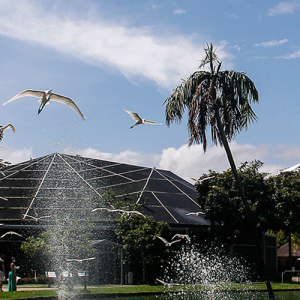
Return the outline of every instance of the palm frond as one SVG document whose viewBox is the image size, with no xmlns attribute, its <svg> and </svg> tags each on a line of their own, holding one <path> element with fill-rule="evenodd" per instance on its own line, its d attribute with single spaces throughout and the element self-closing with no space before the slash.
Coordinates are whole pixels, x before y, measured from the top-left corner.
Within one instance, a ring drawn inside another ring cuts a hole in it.
<svg viewBox="0 0 300 300">
<path fill-rule="evenodd" d="M 258 92 L 254 84 L 245 73 L 233 71 L 220 71 L 221 63 L 216 54 L 212 44 L 209 44 L 205 50 L 206 55 L 201 62 L 200 68 L 210 63 L 210 72 L 204 71 L 196 71 L 191 76 L 175 89 L 169 98 L 165 100 L 166 110 L 166 123 L 169 127 L 172 122 L 181 122 L 185 110 L 188 110 L 188 121 L 189 145 L 202 143 L 205 152 L 207 147 L 207 139 L 206 130 L 209 125 L 211 128 L 211 136 L 214 144 L 223 144 L 223 138 L 220 132 L 221 130 L 229 142 L 238 133 L 243 129 L 247 129 L 249 124 L 257 120 L 257 116 L 252 109 L 251 104 L 258 101 Z M 222 131 L 217 124 L 217 119 L 221 119 Z"/>
<path fill-rule="evenodd" d="M 190 107 L 191 102 L 193 97 L 197 90 L 197 88 L 210 78 L 209 72 L 201 71 L 196 71 L 186 80 L 174 90 L 173 91 L 170 97 L 166 99 L 164 103 L 166 106 L 165 114 L 166 112 L 166 123 L 169 127 L 172 122 L 181 122 L 185 109 Z"/>
<path fill-rule="evenodd" d="M 216 64 L 219 66 L 216 68 L 220 69 L 221 65 L 221 62 L 215 52 L 216 52 L 216 48 L 215 50 L 214 47 L 212 43 L 210 44 L 211 45 L 207 44 L 207 48 L 204 49 L 206 55 L 205 56 L 201 61 L 201 63 L 199 67 L 199 69 L 203 67 L 208 64 L 210 65 L 210 68 L 211 74 L 214 74 L 215 72 L 214 64 Z"/>
</svg>

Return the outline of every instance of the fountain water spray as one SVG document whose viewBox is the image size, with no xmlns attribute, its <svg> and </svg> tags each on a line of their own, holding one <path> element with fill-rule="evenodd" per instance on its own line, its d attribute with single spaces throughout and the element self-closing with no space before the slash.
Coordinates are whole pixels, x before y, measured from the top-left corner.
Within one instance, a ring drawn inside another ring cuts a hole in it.
<svg viewBox="0 0 300 300">
<path fill-rule="evenodd" d="M 240 258 L 232 257 L 227 253 L 222 246 L 214 246 L 204 249 L 199 250 L 195 245 L 187 245 L 182 247 L 179 251 L 175 251 L 173 258 L 169 261 L 165 270 L 164 282 L 171 283 L 171 285 L 182 285 L 181 294 L 184 294 L 193 287 L 192 294 L 199 296 L 202 295 L 203 299 L 232 299 L 232 295 L 228 296 L 224 292 L 237 283 L 250 283 L 249 279 L 250 275 L 250 269 L 244 260 Z M 199 290 L 199 285 L 201 285 L 201 290 Z"/>
</svg>

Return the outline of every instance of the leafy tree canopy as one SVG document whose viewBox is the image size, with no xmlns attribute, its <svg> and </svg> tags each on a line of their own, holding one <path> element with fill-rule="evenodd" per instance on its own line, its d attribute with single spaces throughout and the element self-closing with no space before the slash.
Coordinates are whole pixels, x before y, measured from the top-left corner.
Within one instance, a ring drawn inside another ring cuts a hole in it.
<svg viewBox="0 0 300 300">
<path fill-rule="evenodd" d="M 300 213 L 300 171 L 295 171 L 291 172 L 282 172 L 275 176 L 270 176 L 268 179 L 268 183 L 272 190 L 272 198 L 274 205 L 274 213 L 276 214 L 277 220 L 278 230 L 282 230 L 288 234 L 293 233 L 299 232 L 300 225 L 300 221 L 299 217 Z"/>
<path fill-rule="evenodd" d="M 233 235 L 235 230 L 245 229 L 250 226 L 247 222 L 247 212 L 241 202 L 242 202 L 232 171 L 229 169 L 221 173 L 210 170 L 209 174 L 203 174 L 196 183 L 196 188 L 198 192 L 198 199 L 199 203 L 204 210 L 207 218 L 212 222 L 212 228 L 218 228 L 223 227 L 229 236 Z M 256 160 L 251 162 L 245 162 L 239 167 L 238 172 L 245 190 L 245 195 L 251 209 L 255 218 L 255 223 L 265 230 L 270 229 L 271 224 L 275 223 L 273 216 L 274 207 L 271 195 L 272 190 L 268 185 L 266 179 L 267 173 L 258 172 L 263 165 L 261 161 Z"/>
<path fill-rule="evenodd" d="M 135 274 L 140 274 L 141 282 L 144 283 L 147 281 L 153 282 L 154 280 L 153 276 L 157 275 L 160 270 L 163 258 L 167 253 L 165 246 L 155 238 L 170 228 L 166 222 L 155 222 L 152 216 L 144 216 L 133 213 L 128 214 L 124 213 L 120 217 L 116 222 L 117 227 L 115 231 L 118 241 L 123 245 L 124 253 L 124 262 L 128 271 L 135 271 Z M 116 208 L 129 211 L 139 211 L 142 206 L 135 204 L 137 203 L 128 197 L 125 197 L 121 200 L 115 199 L 114 193 L 108 192 L 105 197 L 106 201 L 108 202 Z"/>
<path fill-rule="evenodd" d="M 57 224 L 48 230 L 41 233 L 36 237 L 29 237 L 23 243 L 22 241 L 21 250 L 25 253 L 45 263 L 47 269 L 65 269 L 66 259 L 80 259 L 92 256 L 95 250 L 91 244 L 92 235 L 91 233 L 92 223 L 89 219 L 84 222 L 74 221 L 68 221 L 60 219 L 57 219 Z"/>
</svg>

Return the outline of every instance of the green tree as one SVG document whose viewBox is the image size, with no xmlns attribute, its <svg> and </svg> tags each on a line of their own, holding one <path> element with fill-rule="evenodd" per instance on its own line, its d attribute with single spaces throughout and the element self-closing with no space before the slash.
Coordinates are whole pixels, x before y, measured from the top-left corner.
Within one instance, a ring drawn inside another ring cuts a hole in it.
<svg viewBox="0 0 300 300">
<path fill-rule="evenodd" d="M 297 233 L 299 233 L 300 223 L 299 215 L 300 213 L 300 171 L 296 172 L 282 172 L 276 176 L 272 176 L 268 179 L 273 189 L 273 197 L 275 209 L 277 220 L 277 231 L 282 230 L 288 238 L 289 246 L 289 264 L 290 270 L 292 267 L 292 240 L 297 240 Z"/>
<path fill-rule="evenodd" d="M 207 148 L 207 138 L 206 133 L 207 127 L 210 127 L 212 140 L 216 145 L 219 144 L 224 147 L 244 206 L 247 211 L 247 216 L 252 224 L 256 240 L 260 258 L 260 262 L 266 274 L 267 284 L 270 299 L 274 299 L 274 297 L 260 248 L 259 238 L 255 228 L 252 213 L 244 193 L 243 187 L 228 143 L 242 130 L 247 128 L 249 123 L 258 120 L 251 107 L 252 102 L 258 102 L 258 92 L 253 82 L 244 73 L 233 71 L 220 71 L 221 63 L 214 50 L 213 44 L 209 44 L 205 50 L 206 55 L 202 60 L 199 69 L 207 65 L 210 71 L 196 71 L 191 76 L 175 89 L 169 98 L 165 101 L 166 107 L 166 122 L 168 126 L 175 121 L 181 121 L 186 108 L 188 111 L 188 127 L 190 139 L 188 144 L 198 143 L 202 143 L 205 152 Z"/>
<path fill-rule="evenodd" d="M 153 217 L 145 216 L 135 213 L 124 213 L 120 216 L 117 214 L 112 214 L 116 223 L 116 228 L 115 232 L 119 243 L 123 246 L 124 254 L 123 260 L 128 271 L 133 271 L 136 278 L 142 279 L 137 283 L 154 282 L 155 278 L 161 270 L 161 266 L 165 257 L 167 257 L 168 252 L 164 246 L 156 237 L 161 235 L 163 231 L 170 229 L 166 222 L 154 222 Z M 103 195 L 102 199 L 106 204 L 113 208 L 125 211 L 134 211 L 141 212 L 143 205 L 137 204 L 137 199 L 132 198 L 132 196 L 126 195 L 121 198 L 116 198 L 114 193 L 112 191 L 108 191 Z M 102 214 L 108 215 L 108 213 L 104 211 Z M 143 199 L 144 204 L 148 199 Z M 141 204 L 141 198 L 139 202 Z"/>
<path fill-rule="evenodd" d="M 203 174 L 197 182 L 195 186 L 197 190 L 199 203 L 204 210 L 207 218 L 212 222 L 211 227 L 213 231 L 220 231 L 227 237 L 233 237 L 236 230 L 248 230 L 249 226 L 247 216 L 247 212 L 243 206 L 241 197 L 239 192 L 231 168 L 221 173 L 211 171 L 207 174 Z M 274 216 L 274 203 L 271 195 L 272 190 L 266 179 L 267 173 L 263 173 L 259 171 L 263 164 L 261 161 L 256 160 L 251 162 L 245 162 L 238 168 L 238 172 L 245 190 L 245 194 L 248 200 L 252 212 L 254 216 L 254 223 L 263 231 L 265 231 L 276 228 L 277 220 Z"/>
<path fill-rule="evenodd" d="M 66 270 L 68 269 L 66 259 L 77 259 L 89 257 L 93 255 L 95 250 L 91 244 L 92 235 L 91 231 L 93 223 L 89 220 L 85 220 L 85 222 L 73 221 L 69 221 L 58 219 L 56 225 L 52 227 L 48 230 L 41 233 L 36 237 L 28 237 L 21 245 L 21 250 L 25 253 L 34 258 L 39 263 L 43 262 L 45 269 L 59 271 Z"/>
<path fill-rule="evenodd" d="M 133 214 L 129 216 L 123 215 L 117 222 L 116 235 L 121 242 L 125 253 L 124 262 L 126 263 L 128 270 L 135 271 L 135 275 L 141 273 L 142 283 L 146 283 L 146 279 L 147 277 L 149 282 L 154 281 L 153 275 L 157 275 L 163 262 L 163 259 L 167 254 L 166 248 L 162 244 L 156 237 L 161 235 L 163 231 L 167 230 L 169 227 L 167 223 L 163 222 L 154 222 L 153 218 L 149 216 L 143 217 L 139 215 Z M 146 276 L 146 270 L 148 270 L 148 276 Z"/>
<path fill-rule="evenodd" d="M 289 236 L 282 230 L 278 231 L 270 230 L 267 232 L 272 233 L 277 235 L 277 243 L 278 247 L 279 247 L 289 242 Z M 291 236 L 291 243 L 295 248 L 298 252 L 300 249 L 300 235 L 299 230 L 298 232 L 292 233 Z"/>
<path fill-rule="evenodd" d="M 163 261 L 164 256 L 166 253 L 166 249 L 157 241 L 156 237 L 161 235 L 163 231 L 167 230 L 169 227 L 167 223 L 163 222 L 154 222 L 153 217 L 140 215 L 138 214 L 132 213 L 130 214 L 124 214 L 116 221 L 117 227 L 115 231 L 117 238 L 123 246 L 125 255 L 124 257 L 124 261 L 129 271 L 135 271 L 136 276 L 142 279 L 142 283 L 146 283 L 146 277 L 150 283 L 154 281 L 153 275 L 158 273 Z M 140 210 L 140 207 L 128 197 L 124 197 L 121 201 L 116 201 L 113 194 L 109 194 L 110 203 L 113 203 L 115 208 L 131 211 Z"/>
</svg>

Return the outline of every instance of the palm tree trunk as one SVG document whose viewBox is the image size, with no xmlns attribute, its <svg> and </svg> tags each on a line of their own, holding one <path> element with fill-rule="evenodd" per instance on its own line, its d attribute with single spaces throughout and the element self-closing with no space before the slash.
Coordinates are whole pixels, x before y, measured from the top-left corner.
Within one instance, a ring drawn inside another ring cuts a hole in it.
<svg viewBox="0 0 300 300">
<path fill-rule="evenodd" d="M 247 216 L 255 237 L 256 246 L 258 253 L 259 258 L 259 262 L 265 274 L 266 280 L 266 284 L 268 292 L 269 298 L 271 300 L 275 299 L 272 288 L 270 282 L 269 276 L 265 262 L 263 257 L 260 239 L 256 226 L 253 215 L 253 213 L 245 196 L 241 180 L 237 170 L 233 156 L 226 137 L 224 132 L 222 123 L 220 117 L 218 108 L 215 109 L 216 114 L 217 126 L 220 136 L 221 140 L 226 152 L 228 160 L 235 178 L 242 201 L 246 210 Z"/>
</svg>

